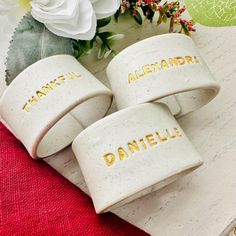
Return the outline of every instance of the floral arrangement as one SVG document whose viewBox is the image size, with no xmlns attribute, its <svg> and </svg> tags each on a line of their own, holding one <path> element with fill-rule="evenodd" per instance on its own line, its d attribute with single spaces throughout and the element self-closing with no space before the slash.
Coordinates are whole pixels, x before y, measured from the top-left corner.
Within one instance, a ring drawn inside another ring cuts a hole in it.
<svg viewBox="0 0 236 236">
<path fill-rule="evenodd" d="M 111 48 L 112 43 L 116 40 L 122 38 L 122 35 L 111 32 L 106 32 L 99 30 L 111 22 L 111 17 L 113 14 L 116 21 L 123 15 L 129 15 L 137 21 L 137 23 L 142 24 L 144 17 L 152 23 L 155 15 L 158 15 L 157 25 L 167 21 L 169 18 L 170 22 L 169 32 L 176 32 L 175 25 L 179 28 L 178 32 L 184 32 L 186 35 L 195 30 L 193 27 L 193 21 L 184 19 L 181 16 L 186 9 L 183 5 L 181 8 L 179 1 L 170 2 L 161 4 L 161 0 L 76 0 L 57 0 L 53 1 L 47 0 L 23 0 L 19 1 L 20 5 L 25 7 L 30 10 L 33 18 L 39 22 L 43 23 L 48 30 L 58 36 L 72 39 L 77 58 L 86 53 L 92 48 L 96 40 L 99 39 L 101 43 L 101 50 L 99 56 L 106 56 L 113 51 Z M 17 5 L 17 2 L 13 0 L 0 0 L 0 13 L 6 12 Z"/>
<path fill-rule="evenodd" d="M 169 32 L 190 34 L 195 31 L 194 24 L 195 21 L 211 26 L 223 26 L 236 24 L 236 5 L 228 0 L 224 2 L 219 0 L 210 1 L 196 0 L 185 0 L 186 6 L 182 6 L 178 0 L 165 2 L 158 0 L 0 0 L 0 15 L 9 13 L 17 8 L 23 8 L 26 14 L 17 27 L 13 36 L 9 49 L 7 61 L 6 80 L 8 85 L 14 79 L 16 75 L 28 66 L 41 58 L 57 54 L 70 54 L 78 58 L 90 52 L 95 46 L 99 48 L 98 58 L 108 57 L 110 54 L 114 54 L 112 47 L 115 41 L 122 39 L 124 36 L 118 32 L 110 31 L 109 25 L 112 21 L 116 21 L 119 25 L 119 19 L 124 16 L 132 18 L 140 25 L 146 20 L 157 25 L 164 23 L 168 24 L 169 28 Z M 186 7 L 193 19 L 187 19 L 183 17 Z"/>
</svg>

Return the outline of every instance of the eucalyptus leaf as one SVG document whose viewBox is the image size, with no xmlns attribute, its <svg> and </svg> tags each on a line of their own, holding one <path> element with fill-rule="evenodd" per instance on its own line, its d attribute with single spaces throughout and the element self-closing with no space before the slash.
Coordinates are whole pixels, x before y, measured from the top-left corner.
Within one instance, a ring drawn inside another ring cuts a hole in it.
<svg viewBox="0 0 236 236">
<path fill-rule="evenodd" d="M 194 20 L 199 23 L 203 25 L 210 26 L 231 26 L 236 25 L 236 0 L 185 0 L 186 7 L 189 13 Z"/>
<path fill-rule="evenodd" d="M 67 38 L 60 37 L 50 32 L 44 25 L 45 24 L 40 23 L 33 18 L 29 12 L 23 18 L 15 30 L 9 49 L 6 64 L 6 82 L 8 86 L 11 83 L 19 73 L 32 64 L 43 58 L 55 55 L 62 54 L 66 54 L 73 55 L 72 40 Z"/>
</svg>

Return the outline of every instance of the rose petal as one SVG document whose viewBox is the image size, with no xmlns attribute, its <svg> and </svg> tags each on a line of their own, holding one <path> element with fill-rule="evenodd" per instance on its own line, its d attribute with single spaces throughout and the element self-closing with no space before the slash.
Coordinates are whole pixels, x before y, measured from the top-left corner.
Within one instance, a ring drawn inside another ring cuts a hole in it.
<svg viewBox="0 0 236 236">
<path fill-rule="evenodd" d="M 93 23 L 91 27 L 86 33 L 78 34 L 73 34 L 73 32 L 67 33 L 66 32 L 61 30 L 61 31 L 55 28 L 51 27 L 51 25 L 47 25 L 46 23 L 46 26 L 50 31 L 59 36 L 63 37 L 70 38 L 78 40 L 90 40 L 94 37 L 96 30 L 96 16 L 97 15 L 93 14 L 92 21 Z"/>
<path fill-rule="evenodd" d="M 41 9 L 37 7 L 37 3 L 36 6 L 33 2 L 31 3 L 32 9 L 31 13 L 34 18 L 39 21 L 43 23 L 49 23 L 59 19 L 69 19 L 73 18 L 76 14 L 76 11 L 78 7 L 79 1 L 70 0 L 66 0 L 61 6 L 57 8 L 50 11 L 44 11 Z"/>
<path fill-rule="evenodd" d="M 55 28 L 58 30 L 62 30 L 66 33 L 71 33 L 72 31 L 74 35 L 75 34 L 85 33 L 91 28 L 92 24 L 92 15 L 94 14 L 92 6 L 89 2 L 89 1 L 85 4 L 80 0 L 80 1 L 77 12 L 77 16 L 70 20 L 71 21 L 65 20 L 67 21 L 63 20 L 62 22 L 57 22 L 49 24 L 46 24 L 54 28 Z M 88 0 L 84 0 L 86 1 Z"/>
<path fill-rule="evenodd" d="M 62 6 L 65 2 L 67 0 L 33 0 L 31 5 L 33 5 L 38 8 L 42 10 L 43 11 L 50 11 Z"/>
<path fill-rule="evenodd" d="M 77 10 L 77 14 L 78 14 L 76 18 L 70 21 L 65 21 L 62 23 L 55 23 L 45 24 L 48 29 L 52 32 L 60 36 L 65 37 L 69 37 L 75 39 L 89 40 L 93 38 L 95 34 L 96 30 L 96 16 L 94 12 L 91 4 L 89 0 L 79 0 L 79 5 Z"/>
<path fill-rule="evenodd" d="M 114 15 L 117 10 L 119 9 L 121 2 L 120 0 L 95 0 L 97 1 L 91 0 L 93 5 L 93 7 L 97 17 L 97 19 L 105 18 L 109 16 Z"/>
<path fill-rule="evenodd" d="M 50 0 L 32 0 L 35 4 L 42 5 L 42 6 L 46 5 L 50 3 Z"/>
</svg>

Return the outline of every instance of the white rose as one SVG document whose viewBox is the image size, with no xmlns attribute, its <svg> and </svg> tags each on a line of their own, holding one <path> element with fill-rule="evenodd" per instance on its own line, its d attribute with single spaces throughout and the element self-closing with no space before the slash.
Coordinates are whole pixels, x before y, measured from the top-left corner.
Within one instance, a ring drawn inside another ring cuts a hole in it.
<svg viewBox="0 0 236 236">
<path fill-rule="evenodd" d="M 114 15 L 115 13 L 119 8 L 121 4 L 121 0 L 90 0 L 90 1 L 92 4 L 98 20 L 99 19 L 105 18 L 109 16 Z"/>
<path fill-rule="evenodd" d="M 97 20 L 98 19 L 104 18 L 112 15 L 116 12 L 120 5 L 120 0 L 32 0 L 31 4 L 32 8 L 31 15 L 37 20 L 45 24 L 48 29 L 55 34 L 64 37 L 72 38 L 74 39 L 89 40 L 93 38 L 96 32 Z"/>
</svg>

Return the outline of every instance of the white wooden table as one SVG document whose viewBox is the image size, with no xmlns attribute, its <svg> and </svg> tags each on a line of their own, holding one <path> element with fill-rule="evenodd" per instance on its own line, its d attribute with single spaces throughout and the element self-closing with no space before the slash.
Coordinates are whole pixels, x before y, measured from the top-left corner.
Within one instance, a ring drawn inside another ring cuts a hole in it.
<svg viewBox="0 0 236 236">
<path fill-rule="evenodd" d="M 215 77 L 222 87 L 220 94 L 212 102 L 201 109 L 179 119 L 180 124 L 206 162 L 203 166 L 180 180 L 160 190 L 135 201 L 114 211 L 120 217 L 153 235 L 166 236 L 172 235 L 177 236 L 218 236 L 229 226 L 236 225 L 236 27 L 224 28 L 209 28 L 197 25 L 197 32 L 191 35 Z M 79 167 L 69 147 L 58 154 L 45 160 L 50 165 L 72 182 L 86 192 L 87 190 Z M 116 50 L 118 51 L 143 38 L 166 32 L 165 27 L 158 27 L 148 24 L 143 28 L 134 23 L 128 27 L 124 22 L 114 29 L 125 34 L 126 38 L 116 45 Z M 93 54 L 80 59 L 82 63 L 98 78 L 108 86 L 105 70 L 110 59 L 98 61 Z M 3 64 L 7 45 L 7 37 L 2 37 L 4 33 L 0 30 L 1 37 L 0 68 L 0 94 L 4 89 L 3 79 L 5 68 Z M 0 18 L 1 25 L 5 18 Z M 116 109 L 113 105 L 111 112 Z"/>
</svg>

